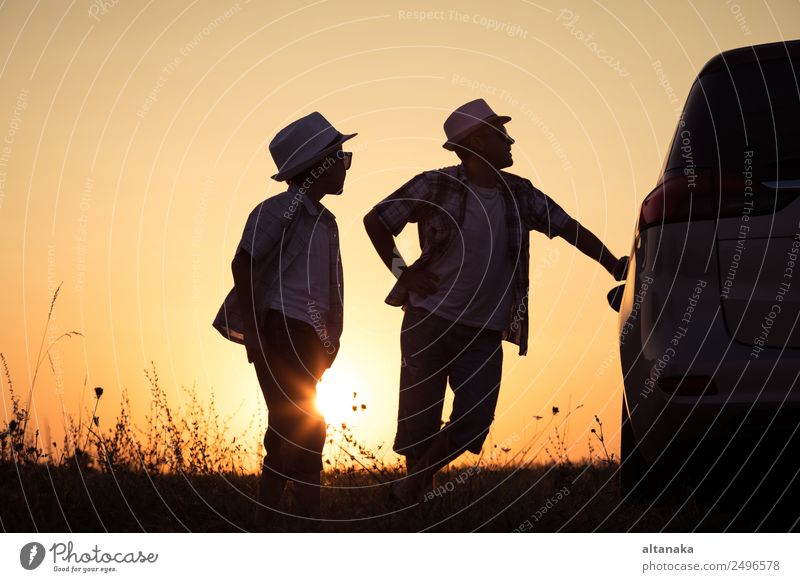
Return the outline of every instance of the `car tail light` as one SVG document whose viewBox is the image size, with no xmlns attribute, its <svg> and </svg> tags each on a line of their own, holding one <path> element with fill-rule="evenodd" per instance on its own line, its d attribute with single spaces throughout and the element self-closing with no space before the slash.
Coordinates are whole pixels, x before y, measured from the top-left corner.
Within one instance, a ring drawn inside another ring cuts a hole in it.
<svg viewBox="0 0 800 582">
<path fill-rule="evenodd" d="M 713 378 L 707 376 L 691 375 L 686 376 L 672 377 L 665 377 L 658 380 L 659 387 L 663 392 L 680 396 L 691 396 L 712 395 L 717 394 L 717 388 L 714 382 Z"/>
<path fill-rule="evenodd" d="M 711 170 L 694 168 L 689 171 L 685 169 L 672 170 L 665 173 L 662 182 L 643 200 L 639 222 L 639 231 L 650 227 L 670 223 L 684 221 L 713 219 L 716 215 L 716 206 L 713 185 L 713 178 Z"/>
<path fill-rule="evenodd" d="M 654 226 L 677 222 L 741 216 L 745 214 L 752 215 L 763 215 L 781 210 L 800 195 L 800 188 L 796 180 L 764 181 L 755 177 L 746 177 L 744 173 L 716 175 L 710 169 L 696 169 L 688 173 L 683 169 L 674 169 L 665 173 L 662 182 L 643 200 L 639 221 L 639 231 Z"/>
</svg>

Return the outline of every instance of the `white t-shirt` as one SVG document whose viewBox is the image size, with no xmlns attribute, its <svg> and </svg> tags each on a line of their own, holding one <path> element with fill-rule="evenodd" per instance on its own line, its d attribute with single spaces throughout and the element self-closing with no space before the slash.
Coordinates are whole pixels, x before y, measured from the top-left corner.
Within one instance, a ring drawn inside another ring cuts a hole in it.
<svg viewBox="0 0 800 582">
<path fill-rule="evenodd" d="M 299 253 L 281 276 L 280 289 L 274 293 L 270 308 L 281 311 L 288 317 L 305 321 L 313 326 L 315 322 L 311 313 L 325 313 L 329 310 L 330 257 L 329 227 L 321 219 L 314 223 L 307 247 Z"/>
<path fill-rule="evenodd" d="M 468 183 L 465 214 L 460 237 L 456 237 L 441 257 L 429 265 L 428 270 L 439 276 L 438 290 L 424 298 L 413 292 L 408 293 L 411 305 L 425 309 L 439 316 L 461 324 L 497 330 L 505 329 L 508 322 L 513 284 L 514 269 L 509 254 L 508 232 L 506 218 L 505 198 L 501 195 L 498 187 L 486 188 Z"/>
</svg>

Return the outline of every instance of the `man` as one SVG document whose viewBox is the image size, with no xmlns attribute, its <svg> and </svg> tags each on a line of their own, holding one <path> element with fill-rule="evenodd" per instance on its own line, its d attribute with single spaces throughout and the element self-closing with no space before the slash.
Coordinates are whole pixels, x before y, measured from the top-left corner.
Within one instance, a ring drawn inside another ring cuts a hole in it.
<svg viewBox="0 0 800 582">
<path fill-rule="evenodd" d="M 400 338 L 402 358 L 398 419 L 394 450 L 406 458 L 408 477 L 391 489 L 394 500 L 407 505 L 419 500 L 426 488 L 432 487 L 434 473 L 466 451 L 479 453 L 494 417 L 502 369 L 502 339 L 518 344 L 520 356 L 528 351 L 529 230 L 537 230 L 552 238 L 560 235 L 620 279 L 627 260 L 617 259 L 594 235 L 569 216 L 558 204 L 534 187 L 529 180 L 501 170 L 512 165 L 511 138 L 504 127 L 511 117 L 497 115 L 482 98 L 460 106 L 443 124 L 447 140 L 444 147 L 460 157 L 460 165 L 420 173 L 374 207 L 364 218 L 365 228 L 380 257 L 398 279 L 385 302 L 405 309 Z M 421 256 L 407 267 L 393 240 L 409 222 L 418 222 Z M 442 409 L 448 380 L 454 395 L 451 418 L 442 428 Z"/>
<path fill-rule="evenodd" d="M 317 382 L 337 356 L 343 320 L 343 280 L 336 218 L 320 201 L 327 194 L 341 195 L 352 153 L 342 151 L 341 144 L 358 134 L 342 135 L 317 111 L 289 124 L 270 142 L 269 150 L 279 170 L 272 179 L 288 182 L 288 190 L 262 201 L 250 213 L 232 263 L 234 284 L 212 324 L 223 336 L 246 347 L 248 361 L 253 363 L 268 408 L 268 426 L 264 439 L 265 453 L 259 485 L 255 527 L 260 530 L 275 527 L 275 519 L 287 479 L 294 482 L 294 511 L 304 518 L 320 518 L 320 476 L 326 431 L 325 421 L 315 404 Z"/>
</svg>

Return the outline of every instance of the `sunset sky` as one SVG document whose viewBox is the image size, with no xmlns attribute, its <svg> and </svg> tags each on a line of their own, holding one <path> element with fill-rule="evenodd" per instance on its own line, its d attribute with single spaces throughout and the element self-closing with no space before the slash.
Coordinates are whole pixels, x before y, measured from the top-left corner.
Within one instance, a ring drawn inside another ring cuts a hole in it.
<svg viewBox="0 0 800 582">
<path fill-rule="evenodd" d="M 266 147 L 278 129 L 316 109 L 344 133 L 359 132 L 346 146 L 355 153 L 343 195 L 322 200 L 338 218 L 345 275 L 345 326 L 340 355 L 320 387 L 328 420 L 353 424 L 356 435 L 373 444 L 392 441 L 396 418 L 401 310 L 383 303 L 393 279 L 374 251 L 361 224 L 364 213 L 419 171 L 457 164 L 457 157 L 442 148 L 444 118 L 460 104 L 483 96 L 498 113 L 513 117 L 506 129 L 515 140 L 512 172 L 529 178 L 618 255 L 629 254 L 639 204 L 654 185 L 688 89 L 703 63 L 724 49 L 800 37 L 800 5 L 796 2 L 524 2 L 317 2 L 307 3 L 6 0 L 0 4 L 0 201 L 2 266 L 0 346 L 18 394 L 27 397 L 53 291 L 63 281 L 47 337 L 76 329 L 85 336 L 62 339 L 53 352 L 56 375 L 45 361 L 36 380 L 34 425 L 58 440 L 66 413 L 74 415 L 91 404 L 93 386 L 106 388 L 98 415 L 107 428 L 118 411 L 121 390 L 126 387 L 139 425 L 149 405 L 145 368 L 154 363 L 174 405 L 181 403 L 180 386 L 194 386 L 203 400 L 214 390 L 223 417 L 231 417 L 231 434 L 242 432 L 265 403 L 243 347 L 225 340 L 210 324 L 232 283 L 230 263 L 248 213 L 262 199 L 284 191 Z M 580 407 L 569 420 L 570 457 L 585 456 L 595 413 L 603 422 L 609 450 L 618 454 L 622 378 L 616 340 L 617 314 L 607 305 L 606 294 L 615 283 L 605 270 L 564 241 L 531 234 L 531 336 L 528 356 L 519 357 L 515 345 L 504 342 L 504 378 L 490 442 L 520 445 L 533 435 L 536 414 L 549 422 L 552 408 Z M 413 224 L 400 235 L 401 249 L 409 262 L 419 253 Z M 355 415 L 349 411 L 354 390 L 368 409 Z M 4 415 L 8 418 L 8 383 L 2 376 Z"/>
</svg>

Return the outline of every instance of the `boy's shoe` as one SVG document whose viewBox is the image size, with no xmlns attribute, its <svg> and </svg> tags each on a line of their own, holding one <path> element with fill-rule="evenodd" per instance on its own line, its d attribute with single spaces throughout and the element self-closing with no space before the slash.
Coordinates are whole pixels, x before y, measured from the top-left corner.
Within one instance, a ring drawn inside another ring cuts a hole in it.
<svg viewBox="0 0 800 582">
<path fill-rule="evenodd" d="M 257 512 L 253 522 L 251 532 L 256 533 L 285 533 L 287 530 L 284 523 L 283 515 L 268 511 Z"/>
<path fill-rule="evenodd" d="M 395 509 L 404 509 L 418 505 L 421 501 L 421 496 L 418 491 L 415 491 L 409 487 L 407 477 L 390 483 L 389 490 L 389 499 L 391 507 Z"/>
</svg>

